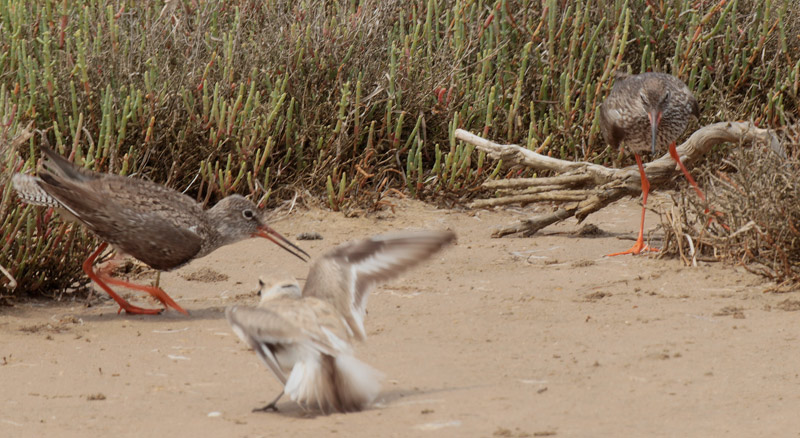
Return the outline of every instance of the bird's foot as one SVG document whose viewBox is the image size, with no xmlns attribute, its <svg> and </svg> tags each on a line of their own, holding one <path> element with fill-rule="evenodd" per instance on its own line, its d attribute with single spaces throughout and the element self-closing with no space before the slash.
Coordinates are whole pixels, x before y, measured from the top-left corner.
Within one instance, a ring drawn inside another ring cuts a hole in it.
<svg viewBox="0 0 800 438">
<path fill-rule="evenodd" d="M 112 284 L 147 293 L 160 302 L 167 308 L 172 308 L 181 313 L 188 316 L 188 312 L 179 305 L 159 287 L 141 285 L 122 280 L 108 276 L 101 276 L 100 279 L 106 283 Z M 120 306 L 129 313 L 144 313 L 136 310 L 145 310 L 144 314 L 154 314 L 147 309 L 134 308 L 132 312 L 120 303 Z M 157 313 L 161 313 L 163 309 L 157 311 Z"/>
<path fill-rule="evenodd" d="M 642 239 L 639 239 L 631 248 L 625 251 L 605 255 L 608 257 L 618 256 L 621 255 L 632 254 L 637 255 L 644 251 L 649 252 L 658 252 L 660 249 L 650 247 L 644 243 Z"/>
<path fill-rule="evenodd" d="M 255 408 L 251 411 L 254 412 L 266 412 L 271 411 L 278 412 L 278 409 L 275 402 L 273 402 L 261 408 Z"/>
<path fill-rule="evenodd" d="M 179 305 L 168 295 L 159 287 L 151 287 L 144 286 L 141 290 L 148 293 L 163 304 L 166 309 L 170 307 L 183 314 L 188 315 L 189 313 Z"/>
</svg>

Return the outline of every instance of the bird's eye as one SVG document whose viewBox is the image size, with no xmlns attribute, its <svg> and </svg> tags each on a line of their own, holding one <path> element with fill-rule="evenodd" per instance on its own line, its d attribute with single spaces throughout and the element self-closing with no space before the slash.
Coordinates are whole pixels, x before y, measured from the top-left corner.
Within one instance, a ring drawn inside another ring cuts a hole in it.
<svg viewBox="0 0 800 438">
<path fill-rule="evenodd" d="M 668 91 L 666 91 L 662 100 L 663 101 L 665 102 L 669 100 L 670 96 L 670 92 Z"/>
<path fill-rule="evenodd" d="M 245 209 L 247 210 L 243 210 L 242 214 L 245 219 L 252 219 L 255 217 L 255 213 L 251 210 L 249 209 Z"/>
<path fill-rule="evenodd" d="M 643 103 L 646 104 L 647 104 L 647 99 L 645 94 L 644 93 L 640 93 L 640 97 Z"/>
</svg>

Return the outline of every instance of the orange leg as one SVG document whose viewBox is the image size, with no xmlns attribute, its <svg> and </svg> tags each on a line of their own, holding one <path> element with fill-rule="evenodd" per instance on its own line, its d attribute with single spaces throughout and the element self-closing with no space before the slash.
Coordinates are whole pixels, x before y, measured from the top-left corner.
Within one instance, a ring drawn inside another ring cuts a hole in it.
<svg viewBox="0 0 800 438">
<path fill-rule="evenodd" d="M 99 274 L 92 269 L 93 266 L 97 258 L 107 247 L 109 243 L 103 242 L 84 262 L 82 267 L 84 271 L 89 277 L 93 281 L 105 291 L 117 302 L 120 307 L 118 313 L 124 310 L 128 313 L 133 314 L 159 314 L 163 311 L 160 309 L 146 309 L 134 306 L 129 303 L 120 296 L 115 293 L 103 280 Z M 102 275 L 103 278 L 108 276 Z"/>
<path fill-rule="evenodd" d="M 627 254 L 638 254 L 643 251 L 658 251 L 658 249 L 652 248 L 645 244 L 643 240 L 643 228 L 645 219 L 646 205 L 650 187 L 650 185 L 645 173 L 641 159 L 638 154 L 634 153 L 635 158 L 640 172 L 643 200 L 640 228 L 636 243 L 629 249 L 625 251 L 616 253 L 608 254 L 609 257 Z"/>
<path fill-rule="evenodd" d="M 175 302 L 160 287 L 140 285 L 117 279 L 110 276 L 99 273 L 98 275 L 104 282 L 148 293 L 153 297 L 159 301 L 166 307 L 170 307 L 188 316 L 188 312 Z"/>
<path fill-rule="evenodd" d="M 705 197 L 704 195 L 693 178 L 680 159 L 676 149 L 676 143 L 672 142 L 669 147 L 669 153 L 679 166 L 688 181 L 694 188 L 698 196 L 701 200 L 705 201 Z"/>
<path fill-rule="evenodd" d="M 104 242 L 95 251 L 83 264 L 83 269 L 89 277 L 110 295 L 120 306 L 119 311 L 125 310 L 129 314 L 159 314 L 164 310 L 160 309 L 145 309 L 132 305 L 115 293 L 108 284 L 125 287 L 145 292 L 149 294 L 162 303 L 167 308 L 171 307 L 176 310 L 187 315 L 189 313 L 176 303 L 161 289 L 157 287 L 139 285 L 114 278 L 107 274 L 101 270 L 96 271 L 92 269 L 97 257 L 107 248 L 108 243 Z"/>
<path fill-rule="evenodd" d="M 669 152 L 672 157 L 678 164 L 680 168 L 684 174 L 689 183 L 693 186 L 699 198 L 703 201 L 707 200 L 704 195 L 698 186 L 695 181 L 681 161 L 676 149 L 676 144 L 674 141 L 669 147 Z M 724 216 L 723 212 L 715 211 L 711 217 L 710 217 L 706 226 L 708 226 L 715 217 L 720 218 Z M 729 229 L 729 227 L 723 223 L 721 223 L 721 226 L 726 229 Z M 709 213 L 709 209 L 705 209 L 705 213 Z"/>
</svg>

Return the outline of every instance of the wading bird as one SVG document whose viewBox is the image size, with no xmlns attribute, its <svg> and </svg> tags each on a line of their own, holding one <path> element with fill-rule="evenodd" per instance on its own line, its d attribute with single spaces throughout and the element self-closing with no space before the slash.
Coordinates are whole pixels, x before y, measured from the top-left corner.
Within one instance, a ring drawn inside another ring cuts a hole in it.
<svg viewBox="0 0 800 438">
<path fill-rule="evenodd" d="M 599 123 L 603 137 L 611 146 L 619 147 L 621 143 L 633 152 L 640 172 L 643 201 L 640 229 L 636 243 L 626 251 L 615 253 L 608 255 L 637 254 L 644 250 L 656 251 L 643 243 L 643 232 L 646 206 L 650 185 L 643 166 L 640 154 L 646 151 L 654 154 L 667 148 L 671 156 L 676 162 L 701 199 L 705 200 L 704 195 L 680 159 L 676 149 L 676 141 L 684 131 L 691 116 L 699 117 L 699 109 L 697 101 L 686 85 L 674 76 L 662 73 L 645 73 L 636 75 L 619 75 L 610 93 L 601 106 L 599 113 Z"/>
<path fill-rule="evenodd" d="M 83 263 L 83 271 L 119 304 L 120 309 L 132 314 L 159 314 L 163 309 L 146 309 L 131 305 L 111 289 L 110 284 L 146 292 L 165 305 L 187 315 L 185 310 L 175 302 L 158 286 L 144 286 L 113 278 L 103 270 L 92 269 L 96 259 L 110 244 L 120 252 L 130 255 L 154 269 L 164 271 L 180 267 L 194 259 L 202 257 L 221 247 L 251 237 L 264 237 L 296 256 L 305 260 L 290 247 L 308 257 L 307 253 L 290 242 L 266 224 L 255 204 L 240 195 L 231 195 L 223 199 L 210 209 L 205 210 L 190 197 L 150 181 L 94 172 L 77 166 L 47 147 L 41 146 L 45 159 L 37 176 L 16 173 L 12 179 L 13 185 L 22 200 L 30 204 L 57 208 L 92 231 L 97 237 L 104 241 Z"/>
</svg>

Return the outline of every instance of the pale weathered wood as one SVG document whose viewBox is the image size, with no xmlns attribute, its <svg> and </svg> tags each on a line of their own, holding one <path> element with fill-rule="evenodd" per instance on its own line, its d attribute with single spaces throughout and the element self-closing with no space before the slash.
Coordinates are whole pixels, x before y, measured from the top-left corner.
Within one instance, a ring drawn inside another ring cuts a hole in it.
<svg viewBox="0 0 800 438">
<path fill-rule="evenodd" d="M 591 175 L 559 175 L 561 176 L 534 178 L 518 178 L 508 179 L 488 180 L 482 185 L 486 188 L 506 189 L 517 188 L 521 188 L 558 185 L 566 186 L 579 185 L 583 184 L 592 180 Z"/>
<path fill-rule="evenodd" d="M 510 180 L 488 181 L 483 186 L 487 188 L 504 189 L 528 187 L 536 185 L 550 186 L 551 190 L 534 194 L 504 191 L 508 195 L 489 199 L 475 200 L 470 206 L 475 208 L 520 203 L 551 201 L 578 201 L 561 207 L 555 212 L 538 216 L 515 223 L 495 232 L 493 236 L 497 237 L 520 232 L 528 236 L 553 223 L 574 216 L 581 222 L 589 215 L 626 196 L 638 196 L 641 192 L 640 176 L 635 165 L 620 169 L 610 168 L 592 163 L 566 161 L 539 154 L 517 145 L 502 145 L 457 128 L 455 133 L 455 138 L 474 145 L 492 158 L 542 171 L 548 170 L 568 174 L 547 178 L 540 178 L 541 183 L 531 183 L 536 178 L 526 178 L 516 184 Z M 683 163 L 688 166 L 699 161 L 716 145 L 725 142 L 758 143 L 766 144 L 778 153 L 782 153 L 780 142 L 771 130 L 759 128 L 749 122 L 719 122 L 701 128 L 692 134 L 677 150 Z M 659 158 L 644 165 L 652 190 L 667 182 L 680 170 L 668 153 Z"/>
<path fill-rule="evenodd" d="M 525 188 L 519 189 L 497 189 L 495 193 L 497 197 L 538 193 L 549 192 L 557 190 L 562 190 L 563 186 L 549 185 L 543 186 L 533 186 Z"/>
<path fill-rule="evenodd" d="M 549 201 L 563 202 L 564 201 L 581 201 L 587 199 L 587 192 L 584 190 L 559 190 L 545 193 L 525 194 L 478 200 L 475 201 L 470 205 L 474 208 L 488 207 L 518 203 L 524 204 L 536 202 Z"/>
</svg>

